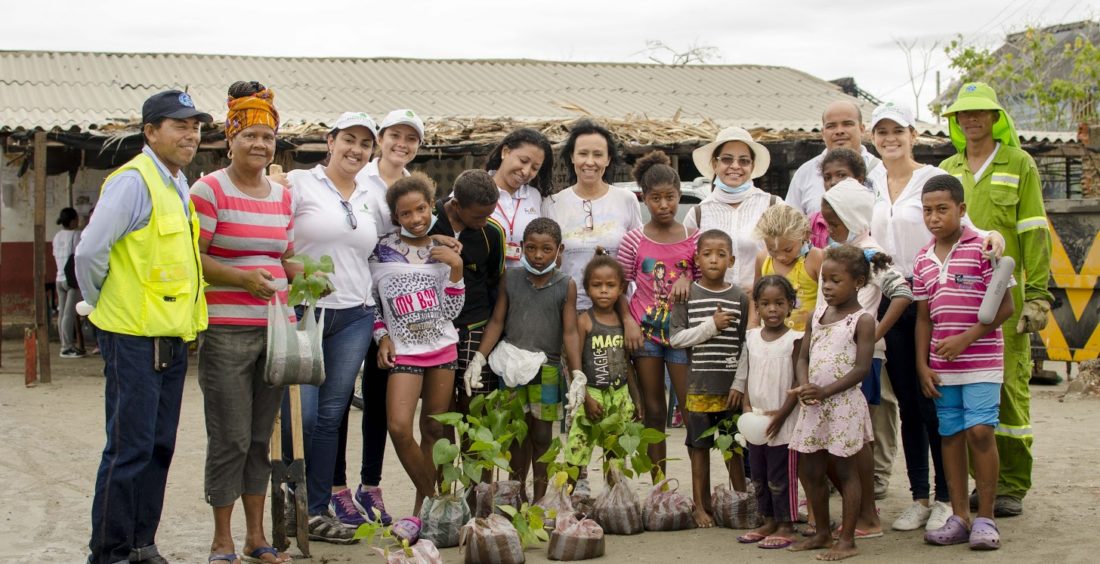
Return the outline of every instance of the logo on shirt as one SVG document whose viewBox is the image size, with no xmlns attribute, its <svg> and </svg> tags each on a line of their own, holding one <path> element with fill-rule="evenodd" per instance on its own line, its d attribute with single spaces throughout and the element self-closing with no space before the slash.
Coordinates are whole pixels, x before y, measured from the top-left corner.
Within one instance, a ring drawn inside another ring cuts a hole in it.
<svg viewBox="0 0 1100 564">
<path fill-rule="evenodd" d="M 982 277 L 978 276 L 961 274 L 954 274 L 954 282 L 959 285 L 964 286 L 972 286 L 983 281 Z"/>
<path fill-rule="evenodd" d="M 434 288 L 431 288 L 395 297 L 392 301 L 394 311 L 400 315 L 406 315 L 412 313 L 439 306 L 439 301 L 438 296 Z"/>
</svg>

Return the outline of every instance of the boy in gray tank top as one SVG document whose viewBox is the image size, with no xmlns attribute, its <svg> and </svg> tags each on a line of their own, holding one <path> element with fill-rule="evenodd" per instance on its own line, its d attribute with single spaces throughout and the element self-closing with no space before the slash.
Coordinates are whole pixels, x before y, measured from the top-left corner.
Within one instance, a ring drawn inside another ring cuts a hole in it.
<svg viewBox="0 0 1100 564">
<path fill-rule="evenodd" d="M 523 268 L 507 269 L 490 321 L 486 327 L 479 349 L 466 370 L 471 372 L 471 387 L 480 387 L 480 378 L 475 377 L 486 363 L 486 358 L 501 339 L 524 351 L 546 354 L 547 361 L 530 382 L 514 388 L 502 387 L 519 395 L 525 403 L 528 434 L 524 443 L 513 446 L 510 479 L 524 481 L 529 467 L 533 467 L 534 499 L 541 499 L 545 493 L 547 481 L 546 464 L 537 461 L 548 449 L 553 433 L 553 422 L 562 419 L 563 409 L 560 393 L 562 377 L 561 354 L 564 349 L 566 366 L 574 371 L 571 383 L 583 386 L 587 379 L 581 369 L 579 342 L 577 337 L 576 286 L 570 277 L 557 269 L 556 262 L 562 248 L 560 227 L 552 219 L 538 218 L 529 223 L 524 233 L 521 263 Z"/>
</svg>

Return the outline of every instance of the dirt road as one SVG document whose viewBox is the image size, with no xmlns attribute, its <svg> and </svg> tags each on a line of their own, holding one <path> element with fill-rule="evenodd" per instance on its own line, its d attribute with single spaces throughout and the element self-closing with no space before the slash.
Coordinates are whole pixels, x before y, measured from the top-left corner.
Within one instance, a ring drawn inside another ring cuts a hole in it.
<svg viewBox="0 0 1100 564">
<path fill-rule="evenodd" d="M 53 359 L 54 383 L 29 389 L 23 387 L 21 342 L 7 341 L 0 373 L 0 442 L 7 451 L 0 459 L 0 562 L 78 563 L 86 559 L 92 489 L 104 439 L 102 362 L 96 357 L 75 360 Z M 1006 558 L 1016 562 L 1096 562 L 1099 545 L 1093 531 L 1100 515 L 1100 439 L 1100 402 L 1085 400 L 1058 402 L 1056 388 L 1033 388 L 1036 443 L 1035 488 L 1027 499 L 1025 516 L 999 521 L 1004 547 L 995 555 L 974 554 L 964 547 L 936 548 L 923 544 L 920 532 L 898 533 L 888 531 L 884 538 L 860 542 L 864 562 L 989 561 Z M 165 556 L 173 562 L 205 563 L 213 524 L 203 497 L 204 429 L 201 394 L 192 368 L 186 388 L 177 449 L 167 489 L 166 506 L 157 542 Z M 744 561 L 809 562 L 812 556 L 737 545 L 734 530 L 715 529 L 608 537 L 605 562 L 641 563 Z M 397 516 L 411 510 L 413 488 L 391 450 L 387 455 L 383 484 L 389 509 Z M 364 546 L 341 547 L 313 542 L 313 562 L 382 562 Z M 879 504 L 886 525 L 906 506 L 909 495 L 900 451 L 888 498 Z M 685 491 L 690 492 L 690 475 L 686 460 L 671 462 L 669 475 L 681 478 Z M 682 430 L 672 430 L 670 453 L 685 458 Z M 546 562 L 544 547 L 527 551 L 529 562 Z M 347 459 L 358 462 L 360 448 L 353 436 Z M 449 562 L 461 561 L 457 548 L 442 551 Z M 235 528 L 239 544 L 244 534 L 239 511 Z M 353 411 L 351 429 L 358 429 L 359 411 Z M 357 463 L 348 471 L 353 484 L 358 476 Z M 636 484 L 641 495 L 645 486 Z M 834 515 L 840 510 L 833 501 Z"/>
</svg>

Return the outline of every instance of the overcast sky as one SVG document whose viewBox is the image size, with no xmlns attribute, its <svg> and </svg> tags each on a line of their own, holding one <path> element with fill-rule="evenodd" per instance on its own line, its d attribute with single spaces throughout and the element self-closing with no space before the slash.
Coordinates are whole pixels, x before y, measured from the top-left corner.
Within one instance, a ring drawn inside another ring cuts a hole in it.
<svg viewBox="0 0 1100 564">
<path fill-rule="evenodd" d="M 929 117 L 925 105 L 935 95 L 935 70 L 941 71 L 944 88 L 952 77 L 942 47 L 959 33 L 974 43 L 995 47 L 1007 33 L 1031 26 L 1098 18 L 1096 0 L 892 0 L 708 1 L 693 0 L 610 2 L 594 0 L 553 0 L 549 2 L 378 0 L 273 1 L 39 0 L 35 2 L 1 2 L 0 49 L 129 52 L 181 52 L 254 55 L 441 58 L 525 58 L 572 61 L 647 61 L 646 40 L 660 40 L 681 53 L 693 46 L 715 47 L 719 56 L 712 62 L 790 66 L 824 79 L 853 76 L 864 89 L 883 99 L 914 105 L 904 52 L 894 42 L 917 42 L 913 51 L 918 74 L 923 67 L 920 58 L 936 42 L 921 100 L 920 116 Z"/>
</svg>

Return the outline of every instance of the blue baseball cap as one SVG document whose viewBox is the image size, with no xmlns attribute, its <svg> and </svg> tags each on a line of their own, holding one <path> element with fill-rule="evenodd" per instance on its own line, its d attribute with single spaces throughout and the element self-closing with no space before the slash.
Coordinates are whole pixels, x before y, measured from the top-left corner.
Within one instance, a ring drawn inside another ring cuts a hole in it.
<svg viewBox="0 0 1100 564">
<path fill-rule="evenodd" d="M 178 90 L 169 90 L 152 95 L 143 103 L 142 112 L 142 124 L 153 123 L 163 118 L 182 119 L 195 118 L 204 123 L 210 123 L 214 120 L 210 114 L 198 111 L 190 95 Z"/>
</svg>

